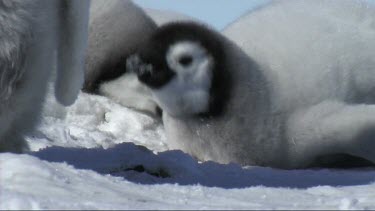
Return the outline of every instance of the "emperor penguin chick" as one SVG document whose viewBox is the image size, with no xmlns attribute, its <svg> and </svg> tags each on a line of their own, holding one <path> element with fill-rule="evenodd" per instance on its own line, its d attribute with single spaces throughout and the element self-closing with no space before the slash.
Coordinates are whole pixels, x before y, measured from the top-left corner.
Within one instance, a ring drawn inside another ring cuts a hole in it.
<svg viewBox="0 0 375 211">
<path fill-rule="evenodd" d="M 151 89 L 154 99 L 163 110 L 163 121 L 170 146 L 187 152 L 201 160 L 212 160 L 222 163 L 236 162 L 245 165 L 256 165 L 283 168 L 301 168 L 313 166 L 328 166 L 333 167 L 370 165 L 375 163 L 375 110 L 373 93 L 375 86 L 375 44 L 372 36 L 374 29 L 361 24 L 362 30 L 337 20 L 343 9 L 353 8 L 359 2 L 339 1 L 334 5 L 325 0 L 321 1 L 282 1 L 263 7 L 246 17 L 247 21 L 267 23 L 268 34 L 260 33 L 248 26 L 253 38 L 246 43 L 254 42 L 257 47 L 245 52 L 223 35 L 203 25 L 190 22 L 173 23 L 162 26 L 153 34 L 137 54 L 128 59 L 127 67 L 137 73 L 139 80 Z M 267 39 L 292 38 L 302 26 L 287 23 L 283 25 L 277 22 L 283 20 L 294 20 L 304 24 L 306 34 L 313 33 L 318 45 L 307 47 L 301 38 L 295 37 L 291 44 L 284 42 L 276 42 L 271 45 L 259 42 Z M 360 6 L 350 12 L 356 12 L 367 19 L 358 19 L 353 16 L 343 16 L 357 25 L 357 21 L 375 20 L 373 6 Z M 328 30 L 315 31 L 317 26 L 308 23 L 316 20 L 326 29 L 332 24 L 350 34 Z M 325 42 L 332 31 L 336 38 L 346 40 L 346 36 L 354 36 L 346 42 Z M 264 58 L 273 58 L 277 52 L 283 53 L 280 65 Z M 361 56 L 351 53 L 352 47 L 358 45 Z M 273 26 L 272 16 L 268 14 L 280 14 L 276 22 L 277 27 Z M 315 60 L 315 55 L 326 55 L 331 59 Z M 302 68 L 298 65 L 303 63 L 311 66 Z M 302 50 L 297 54 L 291 53 L 296 49 Z M 303 14 L 298 11 L 306 7 Z M 341 61 L 340 53 L 346 58 Z M 323 12 L 324 16 L 314 16 Z"/>
</svg>

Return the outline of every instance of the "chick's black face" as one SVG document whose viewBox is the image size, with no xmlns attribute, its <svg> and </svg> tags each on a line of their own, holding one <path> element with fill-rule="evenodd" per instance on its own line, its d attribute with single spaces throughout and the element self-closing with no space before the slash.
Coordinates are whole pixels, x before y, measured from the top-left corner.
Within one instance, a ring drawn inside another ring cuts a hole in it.
<svg viewBox="0 0 375 211">
<path fill-rule="evenodd" d="M 168 83 L 175 75 L 173 71 L 169 69 L 165 59 L 165 53 L 163 47 L 157 43 L 153 43 L 149 41 L 144 46 L 138 53 L 140 59 L 143 64 L 149 67 L 149 70 L 143 71 L 140 69 L 138 69 L 137 74 L 139 81 L 140 81 L 149 87 L 153 89 L 157 89 Z"/>
</svg>

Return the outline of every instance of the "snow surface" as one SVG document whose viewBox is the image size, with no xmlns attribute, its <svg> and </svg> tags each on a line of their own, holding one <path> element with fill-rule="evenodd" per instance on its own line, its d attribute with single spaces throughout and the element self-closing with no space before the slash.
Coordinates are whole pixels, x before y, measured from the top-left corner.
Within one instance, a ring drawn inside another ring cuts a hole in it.
<svg viewBox="0 0 375 211">
<path fill-rule="evenodd" d="M 375 169 L 330 170 L 326 169 L 292 170 L 282 170 L 259 167 L 241 167 L 235 164 L 224 165 L 211 162 L 202 163 L 182 152 L 168 149 L 162 125 L 151 117 L 124 107 L 104 97 L 81 93 L 76 103 L 68 109 L 58 105 L 50 93 L 47 100 L 41 125 L 32 137 L 28 138 L 32 152 L 22 155 L 4 153 L 0 154 L 0 209 L 375 209 Z"/>
</svg>

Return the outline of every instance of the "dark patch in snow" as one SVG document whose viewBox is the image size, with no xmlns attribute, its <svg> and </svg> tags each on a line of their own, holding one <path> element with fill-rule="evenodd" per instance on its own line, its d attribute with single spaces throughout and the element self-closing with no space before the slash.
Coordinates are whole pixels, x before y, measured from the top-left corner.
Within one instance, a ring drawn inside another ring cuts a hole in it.
<svg viewBox="0 0 375 211">
<path fill-rule="evenodd" d="M 117 168 L 111 171 L 110 170 L 110 174 L 116 175 L 117 174 L 121 172 L 131 171 L 140 172 L 138 173 L 142 173 L 144 172 L 156 177 L 163 178 L 171 177 L 168 173 L 168 172 L 162 169 L 158 169 L 155 173 L 155 171 L 150 171 L 147 169 L 142 165 L 136 165 L 136 166 L 128 168 Z"/>
</svg>

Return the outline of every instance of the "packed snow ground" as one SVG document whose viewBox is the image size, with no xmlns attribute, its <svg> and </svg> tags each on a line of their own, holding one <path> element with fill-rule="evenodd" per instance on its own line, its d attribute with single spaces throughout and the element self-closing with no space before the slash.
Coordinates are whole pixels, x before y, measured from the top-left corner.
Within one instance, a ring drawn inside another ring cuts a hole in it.
<svg viewBox="0 0 375 211">
<path fill-rule="evenodd" d="M 124 107 L 104 97 L 89 95 L 81 93 L 77 102 L 72 106 L 66 109 L 55 103 L 53 97 L 48 97 L 41 125 L 36 133 L 28 139 L 32 150 L 29 154 L 19 155 L 8 153 L 0 153 L 0 209 L 7 209 L 375 209 L 375 169 L 336 170 L 322 169 L 298 170 L 282 170 L 258 167 L 241 167 L 235 164 L 223 165 L 212 162 L 201 163 L 181 151 L 169 150 L 162 126 L 159 121 L 149 116 Z"/>
</svg>

